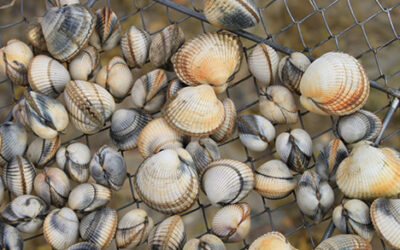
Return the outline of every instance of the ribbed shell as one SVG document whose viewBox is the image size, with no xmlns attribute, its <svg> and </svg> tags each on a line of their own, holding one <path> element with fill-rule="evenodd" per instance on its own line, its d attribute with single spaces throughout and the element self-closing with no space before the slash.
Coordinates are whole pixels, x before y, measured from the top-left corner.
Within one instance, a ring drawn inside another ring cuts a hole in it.
<svg viewBox="0 0 400 250">
<path fill-rule="evenodd" d="M 0 223 L 0 236 L 1 234 L 0 243 L 0 247 L 4 249 L 17 250 L 23 250 L 24 241 L 23 240 L 17 229 L 5 223 Z"/>
<path fill-rule="evenodd" d="M 300 84 L 301 78 L 305 71 L 311 63 L 307 56 L 299 52 L 294 52 L 287 56 L 283 57 L 279 62 L 278 75 L 282 84 L 295 93 L 300 95 L 300 90 L 299 86 Z"/>
<path fill-rule="evenodd" d="M 0 125 L 0 166 L 4 166 L 13 159 L 16 155 L 23 155 L 26 149 L 28 136 L 27 133 L 22 125 L 18 123 L 9 122 L 5 122 Z"/>
<path fill-rule="evenodd" d="M 90 37 L 94 31 L 96 18 L 89 10 L 82 6 L 78 5 L 71 5 L 57 8 L 51 8 L 46 11 L 42 20 L 41 24 L 48 50 L 53 57 L 63 62 L 71 59 L 79 53 L 81 49 L 83 49 L 88 42 Z"/>
<path fill-rule="evenodd" d="M 186 150 L 182 149 L 173 150 L 169 149 L 160 152 L 146 159 L 139 167 L 136 173 L 134 184 L 138 194 L 145 204 L 157 211 L 167 214 L 176 214 L 187 210 L 193 205 L 198 196 L 198 190 L 199 186 L 197 176 L 192 158 Z"/>
<path fill-rule="evenodd" d="M 63 207 L 67 201 L 69 193 L 71 189 L 69 180 L 67 176 L 63 171 L 58 168 L 45 168 L 43 172 L 37 175 L 34 181 L 34 187 L 35 191 L 38 195 L 40 197 L 50 205 L 53 205 L 57 207 Z"/>
<path fill-rule="evenodd" d="M 343 142 L 337 138 L 329 142 L 329 144 L 325 146 L 320 152 L 316 161 L 315 166 L 315 171 L 320 175 L 322 179 L 327 180 L 334 182 L 336 181 L 336 172 L 339 165 L 349 154 L 347 149 Z"/>
<path fill-rule="evenodd" d="M 90 242 L 81 242 L 73 245 L 66 249 L 69 250 L 100 250 L 100 248 L 96 245 Z"/>
<path fill-rule="evenodd" d="M 90 134 L 96 133 L 98 131 L 103 127 L 105 123 L 111 116 L 115 109 L 115 103 L 113 97 L 103 88 L 99 85 L 84 81 L 77 80 L 73 81 L 70 81 L 66 86 L 64 93 L 64 99 L 73 124 L 79 130 L 85 133 Z"/>
<path fill-rule="evenodd" d="M 129 66 L 141 68 L 145 63 L 148 57 L 150 47 L 151 39 L 149 33 L 143 30 L 139 29 L 134 26 L 130 26 L 128 30 L 124 34 L 121 39 L 121 48 L 123 55 Z"/>
<path fill-rule="evenodd" d="M 226 250 L 226 248 L 223 242 L 216 236 L 212 234 L 205 234 L 198 239 L 196 238 L 187 241 L 183 248 L 183 250 Z"/>
<path fill-rule="evenodd" d="M 168 100 L 163 109 L 163 116 L 170 126 L 183 134 L 191 136 L 205 136 L 213 133 L 222 126 L 225 116 L 225 112 L 223 104 L 217 98 L 212 88 L 206 85 L 201 85 L 194 87 L 187 87 L 182 89 L 176 94 Z"/>
<path fill-rule="evenodd" d="M 227 140 L 233 133 L 236 127 L 236 116 L 237 118 L 236 108 L 234 103 L 231 99 L 227 98 L 226 97 L 223 101 L 224 108 L 225 112 L 225 116 L 224 121 L 221 127 L 214 133 L 210 135 L 211 138 L 217 142 L 222 142 Z"/>
<path fill-rule="evenodd" d="M 79 143 L 73 143 L 64 147 L 64 146 L 59 149 L 56 155 L 56 159 L 58 167 L 63 170 L 75 181 L 79 183 L 83 183 L 87 181 L 89 177 L 89 165 L 91 158 L 90 150 L 85 144 Z"/>
<path fill-rule="evenodd" d="M 210 163 L 203 171 L 200 178 L 201 187 L 204 192 L 212 204 L 216 206 L 223 206 L 229 204 L 233 204 L 238 202 L 247 196 L 247 194 L 254 188 L 254 175 L 250 167 L 243 163 L 235 160 L 226 159 L 222 159 Z"/>
<path fill-rule="evenodd" d="M 315 113 L 325 115 L 337 115 L 341 116 L 350 114 L 362 108 L 368 98 L 370 87 L 368 78 L 361 64 L 353 57 L 344 53 L 334 52 L 330 52 L 325 54 L 316 60 L 308 67 L 303 76 L 300 83 L 300 90 L 301 94 L 300 101 L 305 108 Z"/>
<path fill-rule="evenodd" d="M 61 144 L 61 141 L 60 136 L 56 136 L 55 138 L 46 140 L 46 139 L 39 138 L 39 137 L 32 141 L 27 150 L 26 155 L 27 159 L 33 163 L 37 168 L 42 168 L 48 164 L 53 158 L 55 156 L 58 149 Z"/>
<path fill-rule="evenodd" d="M 100 56 L 97 50 L 93 46 L 88 46 L 82 50 L 79 54 L 70 61 L 69 66 L 69 71 L 73 80 L 81 80 L 93 82 L 97 74 L 101 67 Z"/>
<path fill-rule="evenodd" d="M 364 239 L 357 235 L 347 234 L 343 234 L 341 235 L 337 235 L 327 239 L 320 243 L 315 249 L 316 250 L 328 250 L 347 249 L 368 250 L 372 250 L 372 247 L 368 241 Z"/>
<path fill-rule="evenodd" d="M 4 183 L 8 189 L 13 195 L 18 196 L 32 193 L 34 179 L 36 175 L 36 170 L 32 163 L 28 161 L 24 158 L 20 156 L 16 156 L 13 160 L 3 168 L 3 174 L 2 176 Z"/>
<path fill-rule="evenodd" d="M 26 36 L 31 45 L 34 47 L 35 52 L 42 52 L 47 51 L 46 41 L 45 41 L 44 37 L 40 23 L 33 23 L 30 27 L 27 32 L 27 36 Z"/>
<path fill-rule="evenodd" d="M 94 34 L 90 37 L 90 44 L 99 50 L 107 51 L 112 49 L 117 46 L 120 40 L 121 34 L 121 27 L 117 16 L 109 7 L 103 7 L 105 8 L 98 9 L 95 14 L 96 14 L 96 23 L 95 30 Z"/>
<path fill-rule="evenodd" d="M 0 205 L 3 203 L 4 199 L 5 190 L 5 186 L 2 178 L 0 178 Z"/>
<path fill-rule="evenodd" d="M 54 7 L 59 7 L 63 6 L 68 5 L 80 4 L 80 0 L 46 0 L 46 8 L 48 9 Z"/>
<path fill-rule="evenodd" d="M 186 239 L 184 224 L 180 216 L 176 215 L 168 218 L 164 220 L 150 232 L 148 239 L 148 244 L 151 249 L 171 250 L 175 250 L 182 249 Z"/>
<path fill-rule="evenodd" d="M 292 250 L 296 249 L 290 244 L 284 235 L 277 231 L 273 231 L 263 235 L 259 237 L 250 245 L 249 250 L 265 250 L 269 249 L 274 250 L 272 249 L 287 250 Z"/>
<path fill-rule="evenodd" d="M 259 43 L 249 54 L 248 59 L 248 64 L 249 70 L 252 74 L 257 80 L 261 86 L 267 86 L 274 83 L 277 77 L 278 66 L 279 62 L 279 57 L 275 50 L 271 47 L 263 43 Z"/>
<path fill-rule="evenodd" d="M 341 162 L 336 173 L 336 181 L 340 190 L 349 198 L 368 199 L 372 199 L 380 197 L 390 197 L 400 193 L 400 153 L 393 149 L 384 147 L 379 148 L 372 146 L 370 142 L 366 141 L 361 141 L 354 146 L 349 156 Z"/>
<path fill-rule="evenodd" d="M 199 138 L 193 139 L 192 140 L 186 147 L 186 149 L 192 157 L 194 162 L 197 173 L 200 174 L 206 166 L 210 163 L 215 160 L 219 160 L 221 158 L 218 146 L 215 141 L 207 137 L 203 138 Z"/>
<path fill-rule="evenodd" d="M 179 78 L 174 78 L 169 82 L 166 93 L 166 98 L 168 99 L 170 98 L 181 89 L 187 86 L 186 84 L 182 82 Z"/>
<path fill-rule="evenodd" d="M 111 190 L 108 188 L 98 184 L 90 183 L 85 183 L 77 186 L 70 192 L 68 200 L 68 206 L 75 211 L 80 212 L 91 212 L 101 207 L 106 205 L 111 199 Z"/>
<path fill-rule="evenodd" d="M 23 97 L 21 100 L 16 103 L 12 109 L 13 120 L 15 123 L 19 123 L 23 125 L 25 128 L 29 128 L 29 123 L 27 117 L 25 105 L 25 100 Z"/>
</svg>

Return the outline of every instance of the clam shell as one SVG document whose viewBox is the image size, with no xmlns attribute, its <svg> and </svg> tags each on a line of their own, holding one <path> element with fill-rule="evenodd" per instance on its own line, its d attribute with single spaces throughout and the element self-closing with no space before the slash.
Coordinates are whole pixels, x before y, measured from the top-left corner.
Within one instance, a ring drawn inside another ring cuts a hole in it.
<svg viewBox="0 0 400 250">
<path fill-rule="evenodd" d="M 46 216 L 43 226 L 43 230 L 44 236 L 46 240 L 53 248 L 58 249 L 65 249 L 70 246 L 77 242 L 79 238 L 79 221 L 75 213 L 71 209 L 67 208 L 60 209 L 54 209 L 51 213 Z"/>
<path fill-rule="evenodd" d="M 19 123 L 23 125 L 24 127 L 29 128 L 29 122 L 27 118 L 25 100 L 23 97 L 21 100 L 16 103 L 12 109 L 12 113 L 13 119 L 15 123 Z"/>
<path fill-rule="evenodd" d="M 152 229 L 153 229 L 154 225 L 152 218 L 148 216 L 145 210 L 139 209 L 132 209 L 122 217 L 118 223 L 116 234 L 115 239 L 116 237 L 116 243 L 118 248 L 126 248 L 128 247 L 133 248 L 138 246 L 142 244 L 146 241 L 149 234 Z"/>
<path fill-rule="evenodd" d="M 282 84 L 295 93 L 300 94 L 300 89 L 299 87 L 302 76 L 307 68 L 311 63 L 307 56 L 299 52 L 294 52 L 287 56 L 283 57 L 279 62 L 278 71 L 278 75 Z"/>
<path fill-rule="evenodd" d="M 327 239 L 320 243 L 315 249 L 316 250 L 328 250 L 347 249 L 368 250 L 372 250 L 372 247 L 370 243 L 366 240 L 357 235 L 353 235 L 343 234 L 341 235 L 337 235 Z"/>
<path fill-rule="evenodd" d="M 56 159 L 58 167 L 66 172 L 69 177 L 73 180 L 79 183 L 83 183 L 87 181 L 89 177 L 89 165 L 91 158 L 90 150 L 85 144 L 79 143 L 74 143 L 64 146 L 59 149 L 56 155 Z"/>
<path fill-rule="evenodd" d="M 170 126 L 183 134 L 191 136 L 203 136 L 211 134 L 217 131 L 223 124 L 225 116 L 225 112 L 223 104 L 218 100 L 212 88 L 206 85 L 201 85 L 194 87 L 187 87 L 182 89 L 176 94 L 168 100 L 163 109 L 163 116 Z"/>
<path fill-rule="evenodd" d="M 49 9 L 53 7 L 60 7 L 68 5 L 80 4 L 80 0 L 46 0 L 46 8 Z"/>
<path fill-rule="evenodd" d="M 186 147 L 186 149 L 189 153 L 192 156 L 197 173 L 200 174 L 205 167 L 210 163 L 221 158 L 218 146 L 215 141 L 209 138 L 205 137 L 206 138 L 198 138 L 192 139 L 192 140 Z"/>
<path fill-rule="evenodd" d="M 189 153 L 183 149 L 172 150 L 166 149 L 146 159 L 139 167 L 136 173 L 134 184 L 136 191 L 145 204 L 157 211 L 167 214 L 176 214 L 187 210 L 193 205 L 198 196 L 198 181 L 193 161 Z"/>
<path fill-rule="evenodd" d="M 265 163 L 258 168 L 255 172 L 255 183 L 254 190 L 261 194 L 263 196 L 269 199 L 278 199 L 283 198 L 290 194 L 295 188 L 297 184 L 297 180 L 293 176 L 288 167 L 282 161 L 278 160 L 272 160 Z"/>
<path fill-rule="evenodd" d="M 95 29 L 96 19 L 94 15 L 90 11 L 84 7 L 79 5 L 69 5 L 56 8 L 51 8 L 47 10 L 42 19 L 41 26 L 48 50 L 51 55 L 58 60 L 63 62 L 71 59 L 79 53 L 85 46 L 88 42 L 90 37 Z"/>
<path fill-rule="evenodd" d="M 140 134 L 142 130 L 152 119 L 150 115 L 143 111 L 138 109 L 118 109 L 113 115 L 111 120 L 110 135 L 112 141 L 119 149 L 124 150 L 130 150 L 136 148 L 138 145 L 138 139 Z"/>
<path fill-rule="evenodd" d="M 42 168 L 48 164 L 53 158 L 56 154 L 57 151 L 60 146 L 61 142 L 60 136 L 56 136 L 55 138 L 46 140 L 47 139 L 37 138 L 33 141 L 32 141 L 27 150 L 26 155 L 27 159 L 33 163 L 37 168 Z"/>
<path fill-rule="evenodd" d="M 121 48 L 123 55 L 129 66 L 141 68 L 145 63 L 148 57 L 150 47 L 151 39 L 149 33 L 143 30 L 139 29 L 132 25 L 124 34 L 121 39 Z"/>
<path fill-rule="evenodd" d="M 76 80 L 74 81 L 70 81 L 66 86 L 64 93 L 64 98 L 68 112 L 69 112 L 72 122 L 77 129 L 87 134 L 92 134 L 97 132 L 103 127 L 105 123 L 111 116 L 115 109 L 115 103 L 113 97 L 103 88 L 99 85 L 84 81 Z"/>
<path fill-rule="evenodd" d="M 63 207 L 67 201 L 69 193 L 71 189 L 68 177 L 63 171 L 57 168 L 45 168 L 44 171 L 36 176 L 34 182 L 34 188 L 39 197 L 46 201 L 49 205 L 53 205 L 57 207 Z"/>
<path fill-rule="evenodd" d="M 100 250 L 100 248 L 96 245 L 90 242 L 81 242 L 73 245 L 66 249 L 69 250 Z"/>
<path fill-rule="evenodd" d="M 33 46 L 37 51 L 42 52 L 47 51 L 46 41 L 45 41 L 44 37 L 40 23 L 34 23 L 29 29 L 27 33 L 27 38 L 28 40 Z"/>
<path fill-rule="evenodd" d="M 264 151 L 268 146 L 275 138 L 275 129 L 270 121 L 263 117 L 258 115 L 242 114 L 237 117 L 237 125 L 239 133 L 239 138 L 243 145 L 247 148 L 253 151 Z"/>
<path fill-rule="evenodd" d="M 182 82 L 179 78 L 174 78 L 169 82 L 166 93 L 166 98 L 169 99 L 176 93 L 181 89 L 187 86 L 186 84 Z"/>
<path fill-rule="evenodd" d="M 263 235 L 259 237 L 250 245 L 249 250 L 254 250 L 273 249 L 288 250 L 292 250 L 296 249 L 289 243 L 285 236 L 280 233 L 281 232 L 274 231 Z"/>
<path fill-rule="evenodd" d="M 77 186 L 70 192 L 68 200 L 68 206 L 75 211 L 80 212 L 78 213 L 85 212 L 91 212 L 97 209 L 106 205 L 111 199 L 111 190 L 108 188 L 98 184 L 90 183 L 85 183 Z"/>
<path fill-rule="evenodd" d="M 223 242 L 216 236 L 212 234 L 205 234 L 198 239 L 196 238 L 187 241 L 183 248 L 183 250 L 226 250 L 226 248 Z"/>
<path fill-rule="evenodd" d="M 121 27 L 117 16 L 109 7 L 103 7 L 105 8 L 98 9 L 95 14 L 96 14 L 96 22 L 95 31 L 91 37 L 89 42 L 94 47 L 99 50 L 107 51 L 112 49 L 117 46 L 120 40 L 121 34 Z"/>
<path fill-rule="evenodd" d="M 0 125 L 0 166 L 4 166 L 13 159 L 16 155 L 22 155 L 25 151 L 27 144 L 27 137 L 28 137 L 27 133 L 22 125 L 18 123 L 9 122 L 5 122 Z"/>
<path fill-rule="evenodd" d="M 86 81 L 93 82 L 99 71 L 101 67 L 100 56 L 97 50 L 93 46 L 88 46 L 82 50 L 79 54 L 70 61 L 69 66 L 69 71 L 73 80 L 82 80 Z"/>
<path fill-rule="evenodd" d="M 16 156 L 3 168 L 3 172 L 2 176 L 4 183 L 8 189 L 13 195 L 18 196 L 32 193 L 34 179 L 36 175 L 36 170 L 32 163 L 20 156 Z"/>
<path fill-rule="evenodd" d="M 115 210 L 109 207 L 105 207 L 95 211 L 85 216 L 81 221 L 79 229 L 81 237 L 83 240 L 91 242 L 98 246 L 100 248 L 104 248 L 109 245 L 114 236 L 116 230 L 118 218 Z"/>
<path fill-rule="evenodd" d="M 180 216 L 176 215 L 168 218 L 164 220 L 151 231 L 148 238 L 148 244 L 151 249 L 166 249 L 175 250 L 182 249 L 186 239 L 184 224 Z"/>
<path fill-rule="evenodd" d="M 354 146 L 349 156 L 340 163 L 336 173 L 336 181 L 340 190 L 349 198 L 366 199 L 372 199 L 382 197 L 390 197 L 400 193 L 400 153 L 393 149 L 384 147 L 379 148 L 372 145 L 367 141 L 361 141 Z"/>
<path fill-rule="evenodd" d="M 0 236 L 1 234 L 0 242 L 0 246 L 5 249 L 19 250 L 23 250 L 24 241 L 23 240 L 17 229 L 11 226 L 4 223 L 0 223 Z"/>
<path fill-rule="evenodd" d="M 329 144 L 324 147 L 320 152 L 316 161 L 315 166 L 315 171 L 320 175 L 322 179 L 331 181 L 332 182 L 336 182 L 336 172 L 339 165 L 349 154 L 347 149 L 343 142 L 337 138 L 329 142 Z"/>
<path fill-rule="evenodd" d="M 212 232 L 220 238 L 225 242 L 235 242 L 243 240 L 250 232 L 251 219 L 250 221 L 250 206 L 246 203 L 239 203 L 226 206 L 217 211 L 212 220 L 211 228 Z"/>
<path fill-rule="evenodd" d="M 279 62 L 279 57 L 275 50 L 271 47 L 263 43 L 259 43 L 248 55 L 248 66 L 251 73 L 257 80 L 261 86 L 267 86 L 274 83 L 276 79 L 277 75 L 278 68 Z"/>
<path fill-rule="evenodd" d="M 303 76 L 300 83 L 300 90 L 301 94 L 300 101 L 303 106 L 312 112 L 323 115 L 337 115 L 341 116 L 350 114 L 362 108 L 368 98 L 370 88 L 368 78 L 361 64 L 353 57 L 344 53 L 334 52 L 330 52 L 325 54 L 316 60 L 308 67 Z"/>
<path fill-rule="evenodd" d="M 234 103 L 231 99 L 227 98 L 226 97 L 223 101 L 224 108 L 225 112 L 225 118 L 223 123 L 221 127 L 214 133 L 210 135 L 211 138 L 217 142 L 222 142 L 227 140 L 233 133 L 235 129 L 237 113 L 236 112 L 236 108 Z"/>
<path fill-rule="evenodd" d="M 254 175 L 250 167 L 243 163 L 235 160 L 222 159 L 210 163 L 203 171 L 200 178 L 201 187 L 211 203 L 216 206 L 223 206 L 229 204 L 233 204 L 238 202 L 247 196 L 247 194 L 254 188 Z"/>
</svg>

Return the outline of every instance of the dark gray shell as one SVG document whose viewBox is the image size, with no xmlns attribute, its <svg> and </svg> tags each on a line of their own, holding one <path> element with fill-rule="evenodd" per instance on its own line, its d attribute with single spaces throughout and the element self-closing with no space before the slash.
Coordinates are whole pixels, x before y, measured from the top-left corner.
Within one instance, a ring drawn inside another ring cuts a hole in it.
<svg viewBox="0 0 400 250">
<path fill-rule="evenodd" d="M 148 244 L 151 249 L 164 249 L 175 250 L 182 249 L 186 240 L 186 236 L 185 231 L 184 224 L 180 216 L 176 215 L 164 220 L 150 232 L 148 240 Z"/>
<path fill-rule="evenodd" d="M 1 249 L 22 250 L 23 248 L 24 242 L 22 238 L 17 229 L 9 225 L 4 223 L 0 223 L 0 236 L 1 234 L 0 243 L 0 247 Z"/>
<path fill-rule="evenodd" d="M 27 134 L 24 128 L 21 124 L 17 123 L 9 122 L 5 122 L 0 125 L 0 166 L 4 166 L 16 156 L 19 155 L 23 155 L 25 151 L 27 144 Z"/>
<path fill-rule="evenodd" d="M 66 249 L 69 250 L 100 250 L 100 248 L 94 244 L 90 242 L 79 242 L 81 243 L 77 243 L 73 245 Z"/>
<path fill-rule="evenodd" d="M 20 156 L 16 156 L 11 162 L 4 167 L 2 177 L 5 185 L 8 189 L 12 193 L 16 196 L 18 196 L 32 193 L 33 187 L 33 182 L 36 175 L 36 171 L 34 165 L 30 162 Z"/>
<path fill-rule="evenodd" d="M 193 140 L 187 145 L 186 150 L 189 152 L 193 159 L 196 169 L 197 173 L 200 174 L 205 167 L 210 163 L 213 161 L 218 160 L 221 158 L 219 150 L 217 143 L 213 140 L 207 137 L 205 138 L 201 138 Z"/>
<path fill-rule="evenodd" d="M 98 9 L 95 14 L 96 14 L 96 24 L 95 31 L 90 40 L 90 44 L 99 50 L 107 51 L 112 49 L 117 46 L 120 40 L 121 34 L 121 28 L 120 23 L 116 14 L 108 7 L 103 7 L 105 8 Z"/>
<path fill-rule="evenodd" d="M 328 180 L 332 182 L 336 182 L 336 171 L 339 165 L 349 154 L 347 149 L 343 142 L 340 139 L 336 138 L 323 148 L 319 154 L 315 164 L 315 171 L 320 175 L 323 180 Z"/>
<path fill-rule="evenodd" d="M 301 78 L 307 68 L 311 63 L 307 56 L 299 52 L 295 52 L 281 59 L 279 63 L 278 74 L 282 84 L 292 91 L 300 95 L 300 89 L 299 87 Z"/>
</svg>

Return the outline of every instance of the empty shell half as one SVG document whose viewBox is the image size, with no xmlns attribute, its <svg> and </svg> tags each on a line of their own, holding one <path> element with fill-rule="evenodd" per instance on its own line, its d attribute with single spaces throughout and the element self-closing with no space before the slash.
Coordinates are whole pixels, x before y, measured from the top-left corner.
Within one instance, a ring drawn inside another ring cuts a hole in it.
<svg viewBox="0 0 400 250">
<path fill-rule="evenodd" d="M 198 239 L 196 238 L 187 241 L 183 248 L 183 250 L 209 250 L 207 249 L 214 250 L 226 250 L 226 248 L 223 242 L 216 236 L 212 234 L 205 234 Z"/>
<path fill-rule="evenodd" d="M 165 249 L 176 250 L 181 249 L 184 245 L 186 238 L 184 224 L 181 217 L 177 215 L 169 217 L 164 220 L 150 232 L 148 239 L 148 244 L 151 249 Z"/>
<path fill-rule="evenodd" d="M 193 138 L 191 142 L 186 146 L 186 149 L 192 157 L 196 168 L 197 173 L 200 174 L 205 167 L 210 163 L 215 160 L 221 159 L 220 158 L 220 154 L 218 146 L 215 141 L 207 137 L 203 138 Z"/>
<path fill-rule="evenodd" d="M 371 245 L 368 241 L 357 235 L 349 234 L 340 234 L 327 239 L 321 242 L 315 249 L 318 250 L 326 250 L 347 249 L 369 250 L 373 250 Z"/>
<path fill-rule="evenodd" d="M 68 206 L 75 211 L 79 213 L 84 213 L 91 212 L 97 209 L 106 205 L 111 199 L 111 190 L 108 188 L 98 184 L 92 183 L 83 183 L 85 184 L 80 184 L 73 189 L 72 190 L 69 195 L 68 202 Z"/>
<path fill-rule="evenodd" d="M 284 235 L 277 231 L 273 231 L 263 235 L 259 237 L 250 245 L 249 250 L 264 250 L 273 249 L 288 250 L 292 250 L 296 249 L 290 244 Z"/>
<path fill-rule="evenodd" d="M 37 168 L 42 168 L 50 162 L 56 154 L 57 151 L 60 146 L 61 142 L 60 136 L 56 136 L 55 138 L 51 139 L 43 139 L 38 137 L 33 141 L 32 141 L 27 150 L 26 155 L 27 159 L 33 163 Z"/>
<path fill-rule="evenodd" d="M 79 183 L 83 183 L 87 181 L 89 177 L 89 164 L 91 159 L 91 155 L 90 150 L 85 144 L 80 143 L 72 143 L 66 146 L 61 147 L 58 151 L 56 155 L 56 159 L 58 167 L 66 172 L 69 177 L 73 180 Z"/>
<path fill-rule="evenodd" d="M 236 109 L 234 102 L 230 99 L 226 97 L 223 101 L 224 108 L 225 112 L 225 116 L 224 121 L 222 125 L 217 131 L 210 135 L 211 138 L 217 142 L 222 142 L 227 140 L 233 133 L 236 127 L 236 120 L 237 116 Z"/>
<path fill-rule="evenodd" d="M 278 67 L 279 61 L 279 57 L 277 53 L 273 48 L 268 45 L 263 43 L 259 43 L 250 53 L 248 57 L 248 66 L 251 73 L 258 81 L 260 86 L 267 86 L 274 83 L 277 76 Z"/>
<path fill-rule="evenodd" d="M 149 33 L 143 30 L 139 29 L 134 26 L 130 26 L 128 30 L 124 34 L 121 39 L 121 48 L 123 55 L 129 66 L 141 68 L 145 63 L 148 57 L 150 47 L 151 39 Z"/>
<path fill-rule="evenodd" d="M 237 117 L 237 125 L 239 133 L 239 138 L 243 145 L 247 148 L 253 151 L 262 151 L 266 150 L 269 144 L 274 140 L 275 136 L 275 129 L 271 122 L 262 116 L 249 114 L 242 114 Z"/>
<path fill-rule="evenodd" d="M 44 171 L 36 176 L 34 182 L 34 187 L 35 191 L 38 195 L 41 198 L 45 201 L 50 205 L 54 205 L 56 207 L 63 207 L 67 201 L 69 193 L 71 189 L 69 180 L 67 176 L 63 171 L 58 168 L 45 168 Z"/>
<path fill-rule="evenodd" d="M 5 223 L 1 222 L 0 225 L 0 236 L 1 234 L 0 241 L 0 246 L 2 249 L 23 250 L 23 247 L 24 243 L 23 239 L 16 228 Z"/>
<path fill-rule="evenodd" d="M 278 75 L 282 84 L 295 93 L 300 94 L 300 89 L 299 87 L 301 79 L 305 71 L 311 63 L 307 56 L 299 52 L 294 52 L 287 56 L 286 56 L 280 60 L 278 70 Z"/>
<path fill-rule="evenodd" d="M 8 189 L 13 195 L 18 196 L 32 193 L 34 179 L 36 175 L 36 171 L 34 165 L 21 156 L 17 156 L 11 160 L 7 165 L 3 167 L 3 172 L 2 177 L 5 185 Z"/>
<path fill-rule="evenodd" d="M 0 125 L 0 166 L 3 166 L 9 163 L 15 156 L 24 154 L 27 144 L 28 136 L 26 131 L 22 125 L 18 123 L 9 122 L 5 122 Z"/>
<path fill-rule="evenodd" d="M 95 30 L 93 34 L 90 39 L 90 44 L 99 50 L 106 51 L 110 50 L 117 46 L 120 40 L 121 34 L 121 28 L 120 23 L 116 14 L 111 9 L 107 7 L 102 8 L 97 10 L 95 14 L 96 14 L 96 23 Z"/>
<path fill-rule="evenodd" d="M 82 80 L 86 81 L 93 82 L 97 74 L 101 67 L 100 56 L 97 50 L 93 46 L 88 46 L 82 50 L 79 54 L 70 61 L 69 66 L 69 71 L 73 80 Z"/>
</svg>

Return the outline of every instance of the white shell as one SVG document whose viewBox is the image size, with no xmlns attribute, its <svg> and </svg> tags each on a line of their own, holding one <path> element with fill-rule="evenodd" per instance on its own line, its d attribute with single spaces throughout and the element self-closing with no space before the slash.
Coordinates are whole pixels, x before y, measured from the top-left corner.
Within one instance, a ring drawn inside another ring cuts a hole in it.
<svg viewBox="0 0 400 250">
<path fill-rule="evenodd" d="M 250 53 L 248 57 L 248 66 L 250 71 L 260 84 L 262 86 L 267 86 L 274 83 L 277 76 L 278 67 L 279 61 L 279 57 L 275 50 L 271 47 L 263 43 L 259 43 Z"/>
<path fill-rule="evenodd" d="M 85 144 L 79 143 L 72 143 L 64 147 L 64 146 L 59 149 L 56 155 L 56 159 L 58 167 L 63 170 L 75 181 L 79 183 L 83 183 L 87 181 L 89 177 L 89 163 L 91 159 L 91 155 L 90 150 Z"/>
<path fill-rule="evenodd" d="M 151 40 L 150 35 L 146 31 L 139 29 L 134 26 L 130 26 L 128 30 L 124 34 L 121 39 L 121 49 L 125 59 L 129 66 L 141 68 L 145 63 L 148 57 L 150 46 Z"/>
</svg>

